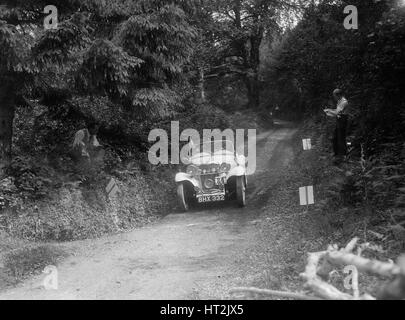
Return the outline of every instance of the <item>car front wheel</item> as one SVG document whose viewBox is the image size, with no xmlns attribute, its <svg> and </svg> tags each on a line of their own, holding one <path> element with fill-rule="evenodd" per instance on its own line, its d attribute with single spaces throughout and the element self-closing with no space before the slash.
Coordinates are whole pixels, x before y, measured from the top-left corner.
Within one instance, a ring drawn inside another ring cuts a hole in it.
<svg viewBox="0 0 405 320">
<path fill-rule="evenodd" d="M 190 205 L 189 207 L 188 199 L 188 195 L 185 193 L 187 192 L 184 184 L 182 183 L 177 186 L 177 194 L 180 206 L 182 210 L 186 212 L 189 211 Z"/>
<path fill-rule="evenodd" d="M 239 207 L 244 207 L 246 204 L 246 187 L 245 180 L 243 176 L 239 176 L 241 177 L 237 177 L 236 184 L 236 193 L 237 203 Z"/>
</svg>

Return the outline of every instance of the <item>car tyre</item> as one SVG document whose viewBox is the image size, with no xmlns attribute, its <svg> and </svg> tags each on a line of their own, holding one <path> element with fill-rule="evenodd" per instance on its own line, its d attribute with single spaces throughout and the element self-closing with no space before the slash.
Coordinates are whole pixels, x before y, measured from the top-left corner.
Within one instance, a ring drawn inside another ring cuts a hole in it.
<svg viewBox="0 0 405 320">
<path fill-rule="evenodd" d="M 187 192 L 187 190 L 185 187 L 184 183 L 182 183 L 177 186 L 177 194 L 179 202 L 181 209 L 185 212 L 189 211 L 190 207 L 188 199 L 189 199 Z"/>
<path fill-rule="evenodd" d="M 244 207 L 246 204 L 246 189 L 245 178 L 242 176 L 236 178 L 236 193 L 237 203 L 239 207 Z"/>
</svg>

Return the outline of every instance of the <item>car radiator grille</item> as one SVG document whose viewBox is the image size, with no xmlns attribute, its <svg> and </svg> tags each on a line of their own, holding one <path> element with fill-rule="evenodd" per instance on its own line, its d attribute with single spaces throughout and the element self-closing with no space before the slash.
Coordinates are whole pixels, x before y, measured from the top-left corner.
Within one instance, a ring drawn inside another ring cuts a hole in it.
<svg viewBox="0 0 405 320">
<path fill-rule="evenodd" d="M 219 174 L 209 174 L 205 175 L 200 175 L 202 188 L 205 193 L 212 193 L 220 191 L 224 188 L 215 184 L 215 177 L 219 176 L 217 175 Z M 207 180 L 210 179 L 214 181 L 214 186 L 211 188 L 206 188 L 205 185 L 205 181 Z"/>
</svg>

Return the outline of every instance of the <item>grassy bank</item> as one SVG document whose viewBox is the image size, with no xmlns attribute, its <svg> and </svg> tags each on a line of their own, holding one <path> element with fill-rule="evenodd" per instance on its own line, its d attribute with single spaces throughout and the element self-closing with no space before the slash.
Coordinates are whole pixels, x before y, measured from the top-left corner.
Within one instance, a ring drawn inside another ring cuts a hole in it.
<svg viewBox="0 0 405 320">
<path fill-rule="evenodd" d="M 352 200 L 356 196 L 352 188 L 353 171 L 357 164 L 355 158 L 340 167 L 335 167 L 327 144 L 328 132 L 321 134 L 313 130 L 312 123 L 306 123 L 293 139 L 294 158 L 279 176 L 277 180 L 270 180 L 272 193 L 267 203 L 263 203 L 263 221 L 258 229 L 259 244 L 249 255 L 250 265 L 254 265 L 256 270 L 253 276 L 249 276 L 247 285 L 277 290 L 301 292 L 303 288 L 303 282 L 298 274 L 304 271 L 307 261 L 307 253 L 322 251 L 332 244 L 344 246 L 354 237 L 359 237 L 361 243 L 369 243 L 373 249 L 363 252 L 363 256 L 384 261 L 395 260 L 405 248 L 405 237 L 394 224 L 390 217 L 393 207 L 383 211 L 370 211 L 366 203 Z M 359 279 L 360 291 L 376 295 L 388 279 L 361 274 Z M 300 206 L 298 188 L 311 185 L 315 187 L 315 204 L 308 207 Z M 336 270 L 330 282 L 342 291 L 347 291 L 343 286 L 344 275 L 343 268 Z M 302 138 L 311 138 L 313 146 L 312 151 L 303 151 Z"/>
<path fill-rule="evenodd" d="M 0 290 L 6 289 L 17 284 L 32 275 L 40 273 L 48 266 L 57 266 L 60 261 L 69 254 L 61 245 L 54 244 L 35 243 L 14 238 L 4 232 L 0 232 Z"/>
</svg>

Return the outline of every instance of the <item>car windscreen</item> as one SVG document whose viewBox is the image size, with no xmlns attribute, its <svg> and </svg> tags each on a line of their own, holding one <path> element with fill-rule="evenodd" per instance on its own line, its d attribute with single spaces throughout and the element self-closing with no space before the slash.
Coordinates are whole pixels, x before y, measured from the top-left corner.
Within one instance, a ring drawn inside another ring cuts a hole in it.
<svg viewBox="0 0 405 320">
<path fill-rule="evenodd" d="M 212 142 L 202 143 L 194 147 L 193 150 L 193 154 L 195 155 L 199 153 L 209 154 L 209 155 L 230 154 L 234 154 L 235 151 L 233 142 L 229 140 L 217 140 Z"/>
</svg>

